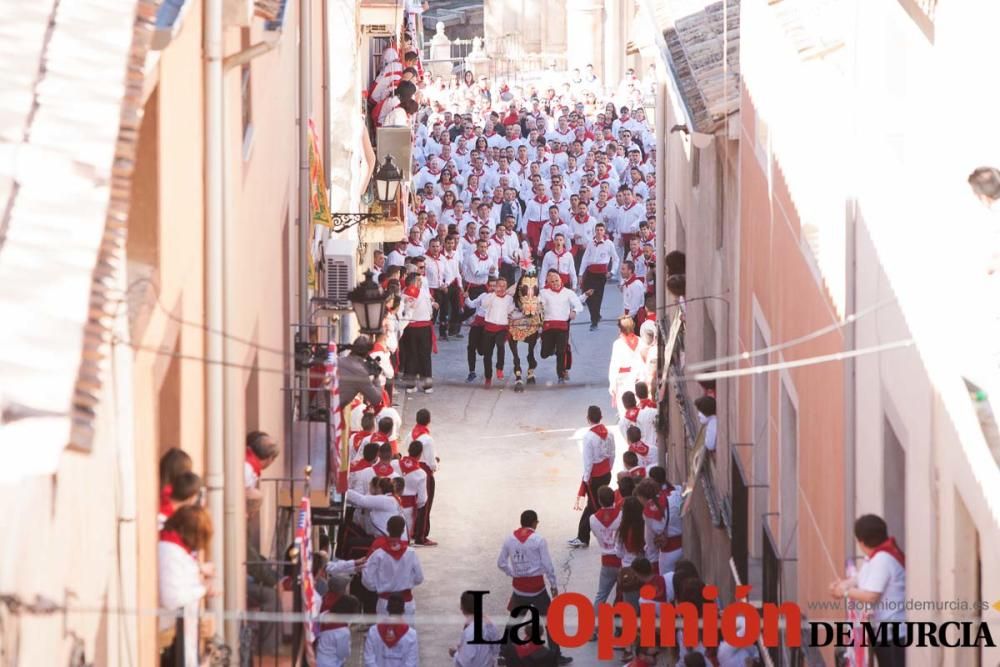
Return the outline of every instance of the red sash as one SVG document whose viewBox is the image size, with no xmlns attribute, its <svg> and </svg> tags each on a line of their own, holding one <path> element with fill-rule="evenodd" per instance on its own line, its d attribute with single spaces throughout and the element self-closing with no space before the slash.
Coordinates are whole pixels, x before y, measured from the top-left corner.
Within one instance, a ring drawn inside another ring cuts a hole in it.
<svg viewBox="0 0 1000 667">
<path fill-rule="evenodd" d="M 518 577 L 514 577 L 512 581 L 512 587 L 520 591 L 524 591 L 524 595 L 536 595 L 545 591 L 545 580 L 543 575 L 534 575 L 536 576 Z"/>
</svg>

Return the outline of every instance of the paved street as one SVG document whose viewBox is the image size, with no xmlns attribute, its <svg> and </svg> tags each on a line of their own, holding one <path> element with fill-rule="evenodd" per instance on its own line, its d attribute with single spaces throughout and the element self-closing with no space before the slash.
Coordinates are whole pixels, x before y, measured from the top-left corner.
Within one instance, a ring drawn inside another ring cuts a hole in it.
<svg viewBox="0 0 1000 667">
<path fill-rule="evenodd" d="M 474 384 L 466 385 L 465 339 L 443 343 L 434 359 L 435 391 L 431 396 L 412 394 L 405 403 L 404 420 L 408 431 L 418 408 L 427 407 L 432 411 L 432 431 L 441 463 L 432 518 L 431 536 L 440 546 L 418 550 L 427 580 L 416 592 L 418 615 L 458 614 L 458 598 L 463 589 L 488 590 L 487 611 L 499 625 L 506 617 L 506 605 L 510 592 L 510 580 L 495 566 L 502 540 L 517 526 L 521 510 L 534 508 L 540 516 L 539 532 L 547 539 L 561 589 L 594 595 L 599 564 L 599 549 L 572 550 L 565 543 L 575 535 L 580 514 L 572 508 L 581 473 L 579 438 L 586 423 L 586 406 L 597 403 L 605 412 L 605 423 L 616 424 L 618 416 L 610 414 L 606 378 L 611 345 L 617 333 L 616 316 L 620 311 L 621 298 L 616 283 L 607 289 L 603 310 L 605 318 L 597 331 L 590 332 L 586 310 L 572 329 L 574 364 L 569 385 L 555 385 L 554 359 L 539 360 L 538 384 L 519 394 L 513 391 L 512 364 L 508 354 L 505 370 L 508 379 L 484 390 L 481 378 Z M 447 649 L 456 644 L 462 628 L 461 624 L 419 626 L 422 666 L 447 664 Z M 598 665 L 594 644 L 568 652 L 578 665 Z"/>
</svg>

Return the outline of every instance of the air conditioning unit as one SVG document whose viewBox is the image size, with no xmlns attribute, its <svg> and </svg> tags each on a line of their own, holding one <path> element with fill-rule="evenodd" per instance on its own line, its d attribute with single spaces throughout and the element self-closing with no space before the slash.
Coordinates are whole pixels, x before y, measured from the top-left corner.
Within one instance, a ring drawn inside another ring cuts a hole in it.
<svg viewBox="0 0 1000 667">
<path fill-rule="evenodd" d="M 349 239 L 331 238 L 324 243 L 324 275 L 325 299 L 332 303 L 345 308 L 351 308 L 348 297 L 348 292 L 354 288 L 356 281 L 355 241 Z"/>
</svg>

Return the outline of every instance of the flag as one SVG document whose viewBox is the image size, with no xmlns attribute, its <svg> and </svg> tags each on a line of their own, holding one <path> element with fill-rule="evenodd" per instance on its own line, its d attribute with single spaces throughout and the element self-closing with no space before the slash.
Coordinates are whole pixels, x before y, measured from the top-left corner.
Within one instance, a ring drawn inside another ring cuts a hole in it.
<svg viewBox="0 0 1000 667">
<path fill-rule="evenodd" d="M 308 497 L 303 497 L 300 503 L 296 531 L 295 542 L 299 549 L 300 558 L 302 606 L 303 612 L 309 617 L 315 616 L 319 610 L 314 607 L 314 597 L 315 589 L 312 574 L 312 561 L 311 538 L 312 534 L 311 515 L 311 504 Z M 316 639 L 312 623 L 304 623 L 306 641 L 309 645 Z"/>
<path fill-rule="evenodd" d="M 320 224 L 330 228 L 332 224 L 332 218 L 329 206 L 329 201 L 325 183 L 324 172 L 318 138 L 313 121 L 309 119 L 310 137 L 309 158 L 310 172 L 310 210 L 309 215 L 310 239 L 314 239 L 315 225 Z M 308 269 L 308 284 L 311 289 L 317 289 L 317 274 L 314 260 L 310 261 Z"/>
<path fill-rule="evenodd" d="M 346 461 L 346 457 L 342 459 L 340 444 L 342 413 L 340 407 L 339 374 L 338 365 L 338 351 L 336 343 L 330 342 L 328 346 L 328 353 L 325 368 L 326 383 L 329 389 L 329 445 L 328 459 L 329 463 L 327 484 L 330 488 L 337 484 L 341 467 Z"/>
</svg>

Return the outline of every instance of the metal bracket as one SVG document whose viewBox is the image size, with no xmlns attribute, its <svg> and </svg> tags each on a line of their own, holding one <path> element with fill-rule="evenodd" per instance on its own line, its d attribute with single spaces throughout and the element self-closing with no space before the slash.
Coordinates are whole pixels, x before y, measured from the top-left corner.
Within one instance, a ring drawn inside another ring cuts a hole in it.
<svg viewBox="0 0 1000 667">
<path fill-rule="evenodd" d="M 380 219 L 382 215 L 378 213 L 331 213 L 331 223 L 330 231 L 334 233 L 340 233 L 360 224 L 361 222 Z"/>
</svg>

